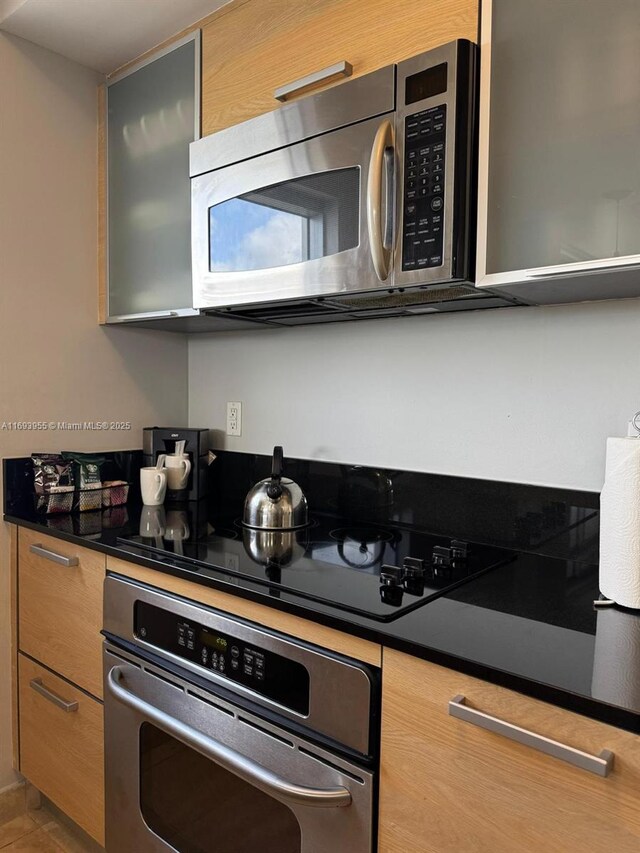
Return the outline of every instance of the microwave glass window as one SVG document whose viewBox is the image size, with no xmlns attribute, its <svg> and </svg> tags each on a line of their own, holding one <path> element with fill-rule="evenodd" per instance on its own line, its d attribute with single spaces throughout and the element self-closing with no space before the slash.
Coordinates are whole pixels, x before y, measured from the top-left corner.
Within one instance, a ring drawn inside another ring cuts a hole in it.
<svg viewBox="0 0 640 853">
<path fill-rule="evenodd" d="M 239 778 L 149 723 L 143 723 L 140 729 L 140 806 L 143 818 L 153 833 L 181 853 L 302 853 L 301 828 L 294 814 L 287 806 Z"/>
<path fill-rule="evenodd" d="M 405 104 L 407 105 L 445 93 L 447 89 L 447 62 L 442 64 L 429 68 L 406 78 L 405 93 Z"/>
<path fill-rule="evenodd" d="M 250 271 L 290 265 L 329 256 L 357 247 L 359 242 L 360 198 L 360 167 L 353 167 L 305 176 L 253 191 L 213 206 L 209 210 L 210 272 Z"/>
</svg>

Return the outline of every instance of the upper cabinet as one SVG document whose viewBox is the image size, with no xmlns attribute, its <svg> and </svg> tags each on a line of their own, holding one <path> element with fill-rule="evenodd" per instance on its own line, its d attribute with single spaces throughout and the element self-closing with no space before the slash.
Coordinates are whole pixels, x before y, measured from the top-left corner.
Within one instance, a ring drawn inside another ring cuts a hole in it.
<svg viewBox="0 0 640 853">
<path fill-rule="evenodd" d="M 225 6 L 216 17 L 203 27 L 203 61 L 202 128 L 205 135 L 277 108 L 281 104 L 273 95 L 279 87 L 344 60 L 352 64 L 355 77 L 461 37 L 477 42 L 478 0 L 366 0 L 271 0 L 267 3 L 254 0 Z M 309 88 L 299 94 L 309 94 Z"/>
<path fill-rule="evenodd" d="M 102 319 L 111 322 L 193 315 L 191 269 L 189 143 L 200 136 L 200 32 L 196 31 L 108 82 L 106 92 L 104 137 L 106 142 L 104 229 Z"/>
<path fill-rule="evenodd" d="M 504 288 L 527 301 L 545 303 L 640 295 L 640 4 L 635 0 L 592 0 L 586 5 L 583 0 L 482 0 L 479 214 L 477 284 Z"/>
<path fill-rule="evenodd" d="M 344 0 L 234 0 L 195 26 L 201 27 L 110 79 L 102 93 L 101 113 L 99 205 L 99 315 L 102 323 L 126 323 L 187 332 L 256 327 L 255 323 L 204 315 L 193 308 L 191 255 L 189 143 L 200 136 L 200 122 L 204 136 L 281 106 L 274 94 L 277 88 L 344 60 L 350 64 L 355 77 L 462 37 L 477 42 L 478 26 L 478 0 Z M 296 98 L 336 82 L 335 78 L 297 91 Z"/>
</svg>

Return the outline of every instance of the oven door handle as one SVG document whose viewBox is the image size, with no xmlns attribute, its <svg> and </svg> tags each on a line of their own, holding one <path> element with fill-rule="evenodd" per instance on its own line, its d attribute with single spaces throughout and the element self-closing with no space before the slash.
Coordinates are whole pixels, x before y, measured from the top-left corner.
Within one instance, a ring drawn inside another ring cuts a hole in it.
<svg viewBox="0 0 640 853">
<path fill-rule="evenodd" d="M 138 712 L 167 733 L 212 761 L 265 793 L 283 801 L 309 807 L 321 807 L 325 808 L 350 806 L 352 798 L 349 790 L 342 786 L 321 789 L 303 786 L 287 781 L 251 759 L 212 739 L 195 729 L 148 703 L 122 686 L 125 674 L 121 666 L 113 666 L 109 672 L 107 678 L 107 687 L 110 694 L 124 705 Z"/>
<path fill-rule="evenodd" d="M 385 281 L 389 275 L 393 241 L 393 235 L 395 167 L 395 156 L 393 144 L 393 128 L 390 120 L 385 120 L 376 131 L 370 158 L 367 189 L 367 223 L 371 255 L 375 271 L 380 281 Z M 384 219 L 383 216 L 383 195 L 384 197 Z"/>
</svg>

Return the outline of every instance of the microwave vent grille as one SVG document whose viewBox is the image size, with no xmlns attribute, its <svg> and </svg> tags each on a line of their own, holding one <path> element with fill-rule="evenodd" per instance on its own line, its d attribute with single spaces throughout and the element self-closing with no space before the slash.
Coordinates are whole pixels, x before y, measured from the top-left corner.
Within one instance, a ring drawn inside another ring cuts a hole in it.
<svg viewBox="0 0 640 853">
<path fill-rule="evenodd" d="M 480 294 L 471 287 L 461 286 L 436 289 L 414 289 L 401 292 L 342 297 L 337 298 L 332 297 L 331 302 L 342 307 L 361 310 L 365 309 L 401 307 L 418 304 L 433 303 L 468 297 L 476 297 Z"/>
</svg>

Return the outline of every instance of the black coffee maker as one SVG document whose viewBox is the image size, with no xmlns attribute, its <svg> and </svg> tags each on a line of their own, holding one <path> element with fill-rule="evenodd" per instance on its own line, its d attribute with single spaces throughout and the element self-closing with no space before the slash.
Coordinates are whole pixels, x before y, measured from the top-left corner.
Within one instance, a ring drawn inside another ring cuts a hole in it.
<svg viewBox="0 0 640 853">
<path fill-rule="evenodd" d="M 207 496 L 209 453 L 209 429 L 185 428 L 149 427 L 143 429 L 143 453 L 145 466 L 155 466 L 159 454 L 174 454 L 177 441 L 185 441 L 185 451 L 188 455 L 191 462 L 191 468 L 186 488 L 179 491 L 167 491 L 167 500 L 197 501 Z"/>
</svg>

